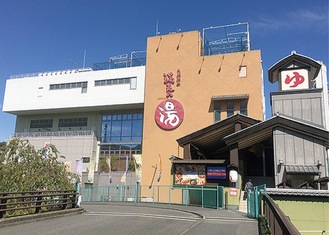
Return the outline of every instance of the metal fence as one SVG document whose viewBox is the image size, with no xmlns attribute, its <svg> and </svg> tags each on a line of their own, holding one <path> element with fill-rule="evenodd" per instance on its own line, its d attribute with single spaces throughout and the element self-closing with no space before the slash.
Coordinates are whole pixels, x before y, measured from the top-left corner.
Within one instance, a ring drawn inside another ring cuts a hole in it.
<svg viewBox="0 0 329 235">
<path fill-rule="evenodd" d="M 178 204 L 188 206 L 198 206 L 217 209 L 225 207 L 224 187 L 220 186 L 210 187 L 211 186 L 194 187 L 188 186 L 180 187 L 157 185 L 150 186 L 142 185 L 128 185 L 106 186 L 87 186 L 80 187 L 81 201 L 84 202 L 130 202 L 134 203 L 139 202 L 173 204 Z"/>
<path fill-rule="evenodd" d="M 21 215 L 38 213 L 43 212 L 59 210 L 76 208 L 77 204 L 76 198 L 78 193 L 74 190 L 46 190 L 42 191 L 33 191 L 11 192 L 0 192 L 0 219 L 4 217 L 11 217 Z"/>
<path fill-rule="evenodd" d="M 260 212 L 260 208 L 262 200 L 262 195 L 259 194 L 262 192 L 266 193 L 266 185 L 261 185 L 253 188 L 253 190 L 249 192 L 247 192 L 247 215 L 248 217 L 258 219 Z"/>
</svg>

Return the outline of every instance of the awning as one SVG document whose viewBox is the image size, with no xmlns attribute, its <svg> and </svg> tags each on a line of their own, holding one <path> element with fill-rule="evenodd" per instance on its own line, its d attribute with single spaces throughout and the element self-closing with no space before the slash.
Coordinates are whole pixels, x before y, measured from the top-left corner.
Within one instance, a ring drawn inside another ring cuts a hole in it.
<svg viewBox="0 0 329 235">
<path fill-rule="evenodd" d="M 244 99 L 248 99 L 249 98 L 249 94 L 236 94 L 234 95 L 228 95 L 216 96 L 212 96 L 211 100 L 213 101 L 228 100 Z"/>
<path fill-rule="evenodd" d="M 186 160 L 183 159 L 179 160 L 172 160 L 172 163 L 175 164 L 223 164 L 225 163 L 225 159 L 221 160 L 223 159 L 215 160 L 204 160 L 206 159 L 198 160 Z"/>
<path fill-rule="evenodd" d="M 320 172 L 317 166 L 315 165 L 285 165 L 285 167 L 287 174 L 319 174 Z"/>
</svg>

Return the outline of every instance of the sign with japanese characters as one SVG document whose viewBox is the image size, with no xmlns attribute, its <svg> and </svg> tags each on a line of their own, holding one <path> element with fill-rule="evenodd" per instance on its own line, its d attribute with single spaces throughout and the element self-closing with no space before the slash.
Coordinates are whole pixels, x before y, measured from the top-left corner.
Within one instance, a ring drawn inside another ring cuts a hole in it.
<svg viewBox="0 0 329 235">
<path fill-rule="evenodd" d="M 224 179 L 225 181 L 226 177 L 226 167 L 210 166 L 208 167 L 207 168 L 207 179 L 215 179 L 213 180 L 220 179 Z"/>
<path fill-rule="evenodd" d="M 205 165 L 184 164 L 177 164 L 175 167 L 174 184 L 177 185 L 206 185 L 206 182 L 205 177 L 206 179 L 205 170 Z"/>
<path fill-rule="evenodd" d="M 308 70 L 306 69 L 298 69 L 294 70 L 286 70 L 281 72 L 281 86 L 282 90 L 304 89 L 309 89 L 309 85 Z"/>
<path fill-rule="evenodd" d="M 165 130 L 172 130 L 178 127 L 182 122 L 184 118 L 184 111 L 183 107 L 179 101 L 172 99 L 169 99 L 162 101 L 156 108 L 154 117 L 156 122 L 159 127 Z"/>
</svg>

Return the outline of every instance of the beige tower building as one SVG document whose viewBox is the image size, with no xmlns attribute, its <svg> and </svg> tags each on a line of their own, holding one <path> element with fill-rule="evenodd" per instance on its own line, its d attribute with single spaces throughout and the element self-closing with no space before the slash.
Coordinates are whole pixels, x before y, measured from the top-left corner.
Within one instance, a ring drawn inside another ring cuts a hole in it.
<svg viewBox="0 0 329 235">
<path fill-rule="evenodd" d="M 144 107 L 143 136 L 143 164 L 142 185 L 156 184 L 163 185 L 175 185 L 175 169 L 172 159 L 183 159 L 193 161 L 193 157 L 189 156 L 190 149 L 186 152 L 177 140 L 191 133 L 234 115 L 248 116 L 257 120 L 264 120 L 264 105 L 263 82 L 262 72 L 261 55 L 259 50 L 250 50 L 249 45 L 231 53 L 208 53 L 199 31 L 190 31 L 152 37 L 148 38 Z M 204 154 L 200 152 L 199 157 L 215 166 L 227 167 L 231 161 L 223 161 L 230 158 L 229 151 L 223 154 L 209 153 Z M 192 181 L 192 184 L 208 185 L 207 180 L 200 182 Z M 157 182 L 158 171 L 161 170 L 161 180 Z M 192 166 L 196 167 L 200 164 L 194 162 Z M 207 163 L 202 168 L 206 171 Z M 155 180 L 153 176 L 156 171 Z"/>
</svg>

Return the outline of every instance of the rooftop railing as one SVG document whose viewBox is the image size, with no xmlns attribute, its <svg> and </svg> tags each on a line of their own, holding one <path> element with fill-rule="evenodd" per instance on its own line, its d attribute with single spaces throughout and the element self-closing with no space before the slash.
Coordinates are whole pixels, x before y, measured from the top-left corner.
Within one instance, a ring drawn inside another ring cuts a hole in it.
<svg viewBox="0 0 329 235">
<path fill-rule="evenodd" d="M 57 75 L 61 75 L 78 73 L 83 72 L 92 71 L 92 69 L 90 68 L 77 68 L 75 69 L 71 69 L 54 71 L 40 72 L 33 73 L 29 73 L 13 75 L 10 76 L 10 79 L 15 79 L 33 77 L 44 77 Z"/>
<path fill-rule="evenodd" d="M 10 79 L 14 79 L 34 77 L 43 77 L 61 75 L 72 74 L 91 71 L 104 70 L 119 68 L 134 67 L 141 66 L 145 66 L 146 64 L 146 51 L 133 51 L 130 55 L 128 54 L 110 57 L 109 61 L 106 62 L 96 63 L 93 66 L 93 68 L 78 68 L 62 70 L 42 72 L 30 73 L 21 74 L 13 75 L 10 76 Z"/>
<path fill-rule="evenodd" d="M 19 138 L 36 137 L 55 136 L 90 136 L 90 135 L 94 136 L 95 134 L 95 132 L 91 130 L 85 130 L 81 131 L 64 131 L 46 132 L 32 132 L 14 133 L 12 136 L 12 138 Z"/>
</svg>

